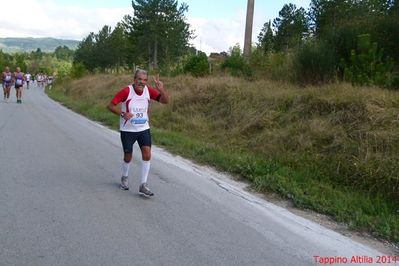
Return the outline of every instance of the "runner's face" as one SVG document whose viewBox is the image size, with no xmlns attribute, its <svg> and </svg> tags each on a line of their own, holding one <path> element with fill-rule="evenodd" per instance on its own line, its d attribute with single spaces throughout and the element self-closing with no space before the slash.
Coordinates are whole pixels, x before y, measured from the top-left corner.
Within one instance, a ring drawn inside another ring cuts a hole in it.
<svg viewBox="0 0 399 266">
<path fill-rule="evenodd" d="M 148 78 L 147 75 L 143 74 L 138 74 L 136 79 L 135 80 L 136 89 L 137 87 L 139 90 L 143 90 L 147 83 Z"/>
</svg>

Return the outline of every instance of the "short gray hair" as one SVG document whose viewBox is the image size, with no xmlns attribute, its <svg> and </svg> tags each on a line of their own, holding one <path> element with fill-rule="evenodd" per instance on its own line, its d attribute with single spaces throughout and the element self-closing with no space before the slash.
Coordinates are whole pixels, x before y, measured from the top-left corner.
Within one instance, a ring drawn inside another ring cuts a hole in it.
<svg viewBox="0 0 399 266">
<path fill-rule="evenodd" d="M 147 76 L 148 78 L 148 74 L 146 70 L 141 69 L 137 69 L 135 72 L 134 76 L 134 80 L 136 80 L 139 74 L 143 74 Z"/>
</svg>

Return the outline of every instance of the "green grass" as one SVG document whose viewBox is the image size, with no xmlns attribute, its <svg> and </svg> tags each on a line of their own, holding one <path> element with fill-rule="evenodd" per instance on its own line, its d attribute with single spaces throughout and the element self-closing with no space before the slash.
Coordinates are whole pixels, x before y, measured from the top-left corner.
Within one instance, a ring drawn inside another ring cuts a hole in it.
<svg viewBox="0 0 399 266">
<path fill-rule="evenodd" d="M 373 88 L 356 88 L 343 84 L 335 84 L 317 88 L 297 88 L 292 85 L 267 81 L 248 82 L 232 78 L 218 78 L 196 79 L 188 77 L 177 77 L 173 79 L 166 79 L 165 83 L 172 97 L 172 102 L 165 107 L 157 103 L 152 105 L 150 113 L 154 143 L 164 147 L 172 152 L 232 174 L 250 182 L 254 189 L 266 193 L 273 191 L 290 200 L 299 208 L 307 208 L 329 215 L 338 221 L 347 223 L 352 229 L 371 233 L 375 236 L 399 243 L 399 155 L 399 127 L 396 117 L 399 112 L 399 93 Z M 118 118 L 106 110 L 105 106 L 119 89 L 130 81 L 130 77 L 101 75 L 57 85 L 48 95 L 74 110 L 104 124 L 116 129 L 118 124 Z"/>
<path fill-rule="evenodd" d="M 397 207 L 396 203 L 386 201 L 383 197 L 368 195 L 352 189 L 316 180 L 308 175 L 315 175 L 315 172 L 298 172 L 278 162 L 262 160 L 255 156 L 235 152 L 231 150 L 221 148 L 200 140 L 194 140 L 178 133 L 157 129 L 153 129 L 154 142 L 165 147 L 170 151 L 202 163 L 233 174 L 239 177 L 244 177 L 252 183 L 253 188 L 265 193 L 273 191 L 292 201 L 296 207 L 311 209 L 332 216 L 338 221 L 346 223 L 352 229 L 369 232 L 376 236 L 390 239 L 397 242 L 399 230 L 398 215 L 395 211 Z"/>
</svg>

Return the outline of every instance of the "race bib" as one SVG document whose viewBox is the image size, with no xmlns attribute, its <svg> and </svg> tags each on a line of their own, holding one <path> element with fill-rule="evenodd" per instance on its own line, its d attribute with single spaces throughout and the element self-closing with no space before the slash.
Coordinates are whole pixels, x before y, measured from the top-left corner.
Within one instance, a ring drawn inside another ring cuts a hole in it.
<svg viewBox="0 0 399 266">
<path fill-rule="evenodd" d="M 7 75 L 5 77 L 5 81 L 11 81 L 11 76 Z"/>
<path fill-rule="evenodd" d="M 144 113 L 137 112 L 139 113 L 133 113 L 134 115 L 134 117 L 130 120 L 132 124 L 145 124 L 147 122 L 147 118 L 145 116 L 144 118 Z"/>
<path fill-rule="evenodd" d="M 16 79 L 16 85 L 22 85 L 22 80 L 20 79 Z"/>
</svg>

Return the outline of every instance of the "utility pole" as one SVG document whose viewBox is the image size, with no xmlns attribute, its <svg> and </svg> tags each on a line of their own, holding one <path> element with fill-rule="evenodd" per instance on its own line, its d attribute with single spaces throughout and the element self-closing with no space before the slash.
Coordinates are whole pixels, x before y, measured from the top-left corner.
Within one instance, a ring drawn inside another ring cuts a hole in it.
<svg viewBox="0 0 399 266">
<path fill-rule="evenodd" d="M 246 25 L 245 30 L 244 48 L 243 52 L 244 58 L 248 61 L 250 57 L 251 53 L 252 39 L 253 17 L 254 9 L 254 1 L 256 0 L 248 0 L 247 5 Z"/>
</svg>

